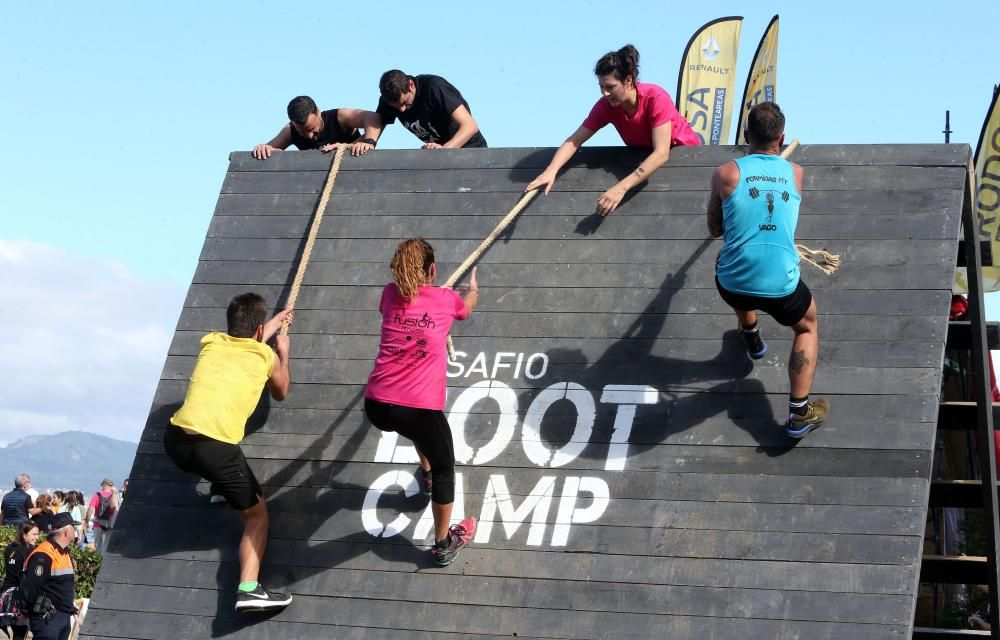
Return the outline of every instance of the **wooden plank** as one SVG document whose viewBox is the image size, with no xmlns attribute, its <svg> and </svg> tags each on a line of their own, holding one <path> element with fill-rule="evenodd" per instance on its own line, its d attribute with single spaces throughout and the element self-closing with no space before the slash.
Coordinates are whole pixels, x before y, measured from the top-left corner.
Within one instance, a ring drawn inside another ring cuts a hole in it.
<svg viewBox="0 0 1000 640">
<path fill-rule="evenodd" d="M 842 409 L 846 424 L 865 424 L 864 416 L 877 416 L 883 420 L 912 424 L 933 422 L 937 413 L 937 395 L 907 396 L 896 393 L 883 395 L 852 395 Z M 717 407 L 725 407 L 729 417 L 738 423 L 749 418 L 758 419 L 762 416 L 779 415 L 788 407 L 785 389 L 767 394 L 743 394 L 715 392 L 708 397 L 690 392 L 672 394 L 673 402 L 692 407 L 697 413 L 706 417 L 722 413 Z M 268 402 L 266 394 L 259 409 L 264 412 L 303 409 L 337 412 L 332 417 L 331 424 L 339 424 L 345 417 L 339 414 L 343 411 L 360 410 L 362 403 L 363 383 L 330 385 L 293 383 L 292 392 L 281 404 Z M 187 387 L 187 379 L 161 380 L 154 396 L 152 413 L 146 425 L 164 425 L 183 400 Z M 453 399 L 475 380 L 465 380 L 463 386 L 454 381 L 448 390 L 449 397 Z M 249 431 L 266 430 L 257 415 L 250 419 Z M 485 412 L 495 412 L 495 407 L 489 407 Z M 477 413 L 475 405 L 470 413 Z"/>
<path fill-rule="evenodd" d="M 334 194 L 351 193 L 461 193 L 468 194 L 485 192 L 520 193 L 528 183 L 538 175 L 537 169 L 454 169 L 446 171 L 429 171 L 421 169 L 397 169 L 390 172 L 358 171 L 340 173 L 334 187 Z M 895 188 L 905 184 L 910 190 L 932 190 L 952 188 L 966 172 L 966 167 L 933 167 L 879 166 L 868 167 L 831 166 L 810 168 L 803 176 L 804 191 L 870 191 Z M 284 172 L 228 172 L 222 188 L 222 194 L 320 193 L 327 174 L 326 169 L 318 171 Z M 602 166 L 586 168 L 571 168 L 561 172 L 556 184 L 559 191 L 600 194 L 606 187 L 626 177 L 635 167 Z M 712 172 L 710 167 L 671 167 L 670 171 L 658 172 L 635 190 L 641 191 L 688 191 L 708 188 Z"/>
<path fill-rule="evenodd" d="M 346 157 L 341 171 L 382 171 L 415 165 L 428 170 L 448 170 L 474 167 L 479 169 L 530 168 L 540 170 L 546 167 L 554 152 L 553 148 L 491 148 L 487 150 L 442 150 L 438 153 L 429 154 L 421 150 L 378 150 L 360 157 Z M 798 146 L 791 160 L 804 166 L 869 166 L 874 165 L 965 166 L 969 158 L 969 147 L 965 145 L 805 145 Z M 293 152 L 275 155 L 263 162 L 253 158 L 249 152 L 231 153 L 229 171 L 320 171 L 329 169 L 332 155 L 313 151 Z M 669 167 L 714 167 L 744 155 L 746 146 L 703 145 L 695 147 L 677 147 L 672 149 Z M 592 165 L 634 167 L 646 157 L 646 150 L 623 147 L 600 147 L 588 146 L 580 149 L 568 163 L 569 168 Z"/>
<path fill-rule="evenodd" d="M 966 584 L 973 585 L 988 584 L 987 558 L 979 556 L 948 556 L 926 555 L 922 559 L 920 567 L 920 582 L 927 583 Z"/>
<path fill-rule="evenodd" d="M 80 640 L 102 640 L 108 638 L 118 638 L 132 640 L 174 640 L 178 638 L 201 638 L 251 635 L 262 640 L 281 640 L 292 638 L 298 640 L 335 638 L 339 640 L 436 640 L 452 638 L 456 640 L 495 640 L 502 637 L 491 633 L 471 635 L 460 631 L 420 631 L 416 630 L 349 626 L 350 616 L 345 614 L 334 622 L 322 624 L 287 622 L 264 616 L 234 617 L 196 616 L 185 614 L 123 611 L 111 608 L 102 608 L 95 601 L 88 611 L 86 629 L 98 628 L 102 634 L 94 636 L 81 633 Z M 518 636 L 527 640 L 542 640 L 536 636 Z M 103 589 L 99 584 L 98 593 Z"/>
<path fill-rule="evenodd" d="M 978 480 L 934 480 L 931 484 L 929 506 L 934 507 L 975 508 L 981 508 L 983 504 L 983 491 L 982 482 Z"/>
<path fill-rule="evenodd" d="M 396 638 L 397 629 L 407 630 L 414 620 L 429 620 L 428 630 L 436 634 L 462 629 L 462 637 L 475 638 L 499 631 L 509 637 L 572 638 L 582 640 L 613 640 L 621 637 L 621 629 L 626 628 L 633 637 L 708 637 L 722 640 L 741 637 L 806 637 L 818 640 L 838 640 L 846 634 L 857 640 L 881 640 L 908 634 L 908 626 L 769 621 L 765 620 L 728 620 L 716 618 L 627 614 L 620 615 L 563 613 L 559 615 L 541 611 L 479 608 L 473 617 L 462 606 L 409 603 L 403 607 L 387 602 L 324 598 L 311 601 L 301 596 L 302 603 L 273 618 L 252 624 L 254 636 L 270 640 L 289 637 L 304 638 L 328 638 L 332 628 L 339 638 Z M 209 617 L 186 615 L 173 627 L 149 626 L 135 631 L 142 640 L 170 640 L 176 637 L 211 637 L 215 634 L 227 635 L 245 630 L 250 622 L 234 618 L 216 621 Z M 170 592 L 171 601 L 154 604 L 157 612 L 205 596 L 198 592 L 187 593 Z M 345 631 L 361 635 L 340 635 L 341 626 L 323 627 L 315 623 L 298 622 L 298 618 L 312 618 L 323 616 L 330 621 L 351 620 L 353 626 Z M 127 632 L 128 626 L 124 623 L 115 633 Z M 295 611 L 301 608 L 304 612 L 290 621 Z M 377 635 L 391 630 L 392 636 Z M 109 593 L 103 597 L 110 598 L 117 594 Z"/>
<path fill-rule="evenodd" d="M 659 444 L 652 446 L 630 446 L 627 467 L 630 472 L 643 471 L 693 473 L 719 473 L 803 476 L 921 478 L 930 469 L 930 455 L 925 452 L 906 450 L 872 450 L 783 447 L 778 448 Z M 312 449 L 246 449 L 248 458 L 273 461 L 270 466 L 256 464 L 264 477 L 311 462 L 348 462 L 354 460 L 374 460 L 375 449 L 359 447 L 349 452 L 324 450 L 314 454 Z M 603 471 L 607 457 L 607 448 L 594 444 L 590 453 L 585 452 L 559 468 L 565 471 Z M 508 448 L 491 461 L 491 466 L 501 469 L 516 468 L 537 469 L 520 449 Z M 170 462 L 164 458 L 158 463 L 169 468 Z M 141 453 L 136 459 L 150 461 Z M 136 467 L 133 472 L 141 474 L 146 472 Z"/>
<path fill-rule="evenodd" d="M 410 600 L 414 589 L 434 595 L 434 602 L 442 604 L 462 604 L 475 607 L 516 607 L 560 611 L 623 613 L 740 618 L 779 619 L 790 610 L 795 611 L 797 620 L 828 622 L 849 621 L 872 624 L 902 624 L 908 595 L 825 592 L 821 599 L 812 592 L 691 586 L 645 585 L 628 582 L 601 584 L 600 597 L 595 597 L 591 582 L 569 582 L 560 589 L 552 589 L 550 579 L 484 578 L 476 576 L 429 573 L 403 575 L 389 572 L 342 570 L 317 574 L 310 568 L 294 567 L 286 571 L 287 587 L 291 593 L 312 598 L 345 598 L 404 602 Z M 154 593 L 149 587 L 174 587 L 210 591 L 220 582 L 237 583 L 239 575 L 237 563 L 194 563 L 155 560 L 150 562 L 135 574 L 130 584 Z M 866 609 L 867 613 L 858 614 L 856 609 Z"/>
<path fill-rule="evenodd" d="M 980 246 L 981 266 L 993 266 L 992 245 L 991 241 L 984 240 L 979 242 Z M 959 241 L 958 253 L 956 263 L 957 267 L 967 267 L 966 249 L 964 240 Z"/>
<path fill-rule="evenodd" d="M 656 408 L 643 408 L 633 422 L 629 438 L 630 445 L 672 444 L 679 445 L 713 444 L 723 446 L 784 448 L 790 445 L 779 422 L 783 406 L 770 411 L 765 403 L 760 409 L 742 416 L 710 408 L 690 410 L 702 421 L 683 420 L 668 430 L 663 428 L 673 411 L 688 408 L 671 404 Z M 933 423 L 880 422 L 852 407 L 853 399 L 832 398 L 832 404 L 838 409 L 837 420 L 830 420 L 817 435 L 799 444 L 798 448 L 926 450 L 934 439 Z M 354 436 L 330 436 L 325 431 L 335 424 L 359 425 L 367 422 L 361 412 L 336 412 L 324 410 L 282 408 L 269 410 L 264 423 L 246 439 L 247 444 L 271 434 L 279 434 L 283 442 L 295 441 L 292 436 L 331 437 L 324 449 L 334 450 Z M 501 419 L 508 420 L 520 431 L 522 414 L 501 415 L 485 409 L 486 402 L 483 411 L 468 417 L 452 418 L 452 422 L 462 426 L 466 441 L 474 451 L 491 440 Z M 603 406 L 595 418 L 595 428 L 587 442 L 606 445 L 610 441 L 615 409 Z M 544 426 L 557 425 L 562 421 L 575 421 L 575 414 L 562 414 L 563 409 L 555 407 L 545 415 Z M 147 429 L 142 441 L 159 443 L 165 430 L 164 422 Z M 576 442 L 579 438 L 569 437 L 565 442 Z M 368 437 L 378 438 L 374 428 Z"/>
<path fill-rule="evenodd" d="M 747 355 L 735 350 L 720 350 L 720 339 L 674 341 L 640 338 L 620 341 L 606 338 L 578 339 L 570 350 L 557 338 L 539 339 L 504 338 L 503 344 L 504 353 L 521 354 L 522 365 L 525 354 L 546 353 L 550 365 L 565 364 L 584 364 L 599 361 L 608 364 L 621 364 L 633 362 L 642 357 L 669 358 L 691 361 L 714 359 L 721 363 L 742 365 Z M 887 342 L 880 340 L 849 340 L 823 339 L 820 355 L 820 366 L 899 367 L 937 367 L 940 363 L 940 343 Z M 328 359 L 372 361 L 377 351 L 377 341 L 336 334 L 304 334 L 295 334 L 295 359 Z M 493 377 L 492 371 L 509 374 L 518 367 L 515 354 L 502 356 L 497 367 L 493 350 L 496 346 L 495 339 L 483 337 L 465 337 L 460 345 L 464 353 L 475 355 L 458 358 L 463 368 L 452 367 L 460 375 L 474 364 L 473 358 L 479 353 L 490 354 L 485 369 Z M 792 344 L 791 332 L 775 328 L 773 336 L 770 332 L 764 334 L 769 352 L 757 364 L 778 364 L 786 360 Z M 169 348 L 169 355 L 197 356 L 204 331 L 177 331 Z"/>
<path fill-rule="evenodd" d="M 715 286 L 714 270 L 707 268 L 684 270 L 681 264 L 655 264 L 653 256 L 644 257 L 642 263 L 578 263 L 558 262 L 553 255 L 554 263 L 532 264 L 512 264 L 480 263 L 478 272 L 481 284 L 499 289 L 516 288 L 527 281 L 534 287 L 576 289 L 581 296 L 590 288 L 612 288 L 624 278 L 632 277 L 635 287 L 651 289 L 659 285 L 673 289 L 680 286 L 707 289 Z M 278 259 L 247 264 L 239 260 L 243 244 L 256 244 L 273 250 L 275 241 L 245 240 L 228 240 L 203 253 L 193 281 L 197 284 L 240 284 L 251 287 L 261 285 L 289 285 L 296 272 L 293 264 L 273 254 L 261 256 Z M 885 290 L 941 290 L 947 287 L 950 280 L 943 272 L 929 273 L 926 265 L 882 266 L 877 267 L 850 264 L 840 267 L 835 280 L 809 271 L 803 276 L 811 290 L 819 292 L 829 288 Z M 391 277 L 385 262 L 354 262 L 346 252 L 335 256 L 323 251 L 321 243 L 317 243 L 317 260 L 310 262 L 303 284 L 326 286 L 381 286 Z M 323 261 L 324 257 L 340 261 Z"/>
<path fill-rule="evenodd" d="M 548 240 L 519 238 L 516 242 L 493 244 L 481 266 L 499 266 L 529 265 L 540 274 L 551 268 L 550 264 L 562 264 L 584 270 L 607 265 L 657 265 L 662 275 L 683 268 L 692 274 L 714 275 L 716 257 L 723 244 L 704 240 L 635 240 L 625 243 L 616 240 L 594 239 L 580 242 L 570 238 Z M 866 269 L 872 277 L 885 270 L 890 273 L 903 267 L 939 265 L 949 258 L 954 244 L 943 240 L 916 241 L 854 240 L 840 254 L 843 264 L 835 279 L 812 278 L 818 282 L 829 280 L 849 288 L 843 278 L 854 269 Z M 201 254 L 202 268 L 213 261 L 235 261 L 247 266 L 277 268 L 267 262 L 290 263 L 299 250 L 303 233 L 288 239 L 264 238 L 211 238 L 206 241 Z M 380 274 L 387 274 L 387 265 L 399 243 L 398 239 L 321 238 L 315 243 L 309 267 L 348 263 L 355 265 L 378 265 Z M 471 254 L 494 226 L 490 223 L 466 239 L 450 241 L 438 251 L 442 262 Z M 808 264 L 801 267 L 807 275 L 819 276 L 819 271 L 807 272 Z M 918 288 L 901 281 L 897 289 Z"/>
<path fill-rule="evenodd" d="M 456 217 L 483 216 L 498 219 L 513 207 L 520 197 L 516 192 L 466 193 L 335 193 L 328 206 L 327 216 L 382 214 L 417 216 L 431 215 Z M 958 238 L 957 217 L 961 210 L 962 187 L 960 182 L 948 187 L 932 190 L 912 190 L 895 185 L 883 191 L 808 191 L 800 205 L 800 215 L 859 215 L 859 211 L 889 215 L 909 215 L 948 214 L 944 221 L 955 231 L 946 237 Z M 663 216 L 705 214 L 708 182 L 690 191 L 662 191 L 644 190 L 632 192 L 609 221 L 641 214 Z M 317 193 L 295 194 L 237 194 L 221 193 L 214 215 L 311 215 L 319 201 Z M 596 209 L 596 194 L 555 190 L 548 195 L 534 200 L 525 211 L 525 216 L 542 216 L 591 215 Z"/>
<path fill-rule="evenodd" d="M 525 312 L 531 312 L 542 323 L 559 327 L 559 315 L 588 313 L 603 330 L 592 329 L 588 334 L 576 334 L 576 338 L 617 338 L 627 334 L 637 338 L 704 338 L 708 335 L 721 335 L 733 328 L 732 310 L 722 301 L 717 289 L 588 288 L 586 297 L 569 288 L 542 288 L 525 286 L 504 290 L 492 289 L 484 283 L 484 292 L 472 318 L 464 323 L 456 323 L 456 328 L 490 323 L 492 318 L 510 328 L 505 334 L 520 337 L 542 338 L 560 336 L 559 332 L 547 334 L 517 319 Z M 891 339 L 919 328 L 940 336 L 946 329 L 946 312 L 951 297 L 949 291 L 881 291 L 875 308 L 870 291 L 827 289 L 817 301 L 823 337 L 834 337 L 829 331 L 863 327 L 863 331 L 853 334 L 863 341 L 884 335 Z M 378 302 L 383 288 L 381 284 L 368 287 L 308 285 L 302 287 L 296 309 L 295 332 L 369 335 L 378 330 Z M 233 296 L 246 292 L 246 285 L 194 285 L 189 290 L 178 328 L 184 330 L 216 330 L 224 326 L 225 310 Z M 280 308 L 288 288 L 263 284 L 253 288 L 275 308 Z M 337 310 L 338 323 L 332 324 L 328 311 Z M 769 335 L 786 331 L 770 324 Z M 692 326 L 690 314 L 699 315 L 699 323 Z M 638 327 L 645 331 L 637 336 L 631 333 Z M 850 333 L 836 335 L 841 340 Z M 613 301 L 615 306 L 602 306 Z M 913 333 L 914 337 L 928 334 Z"/>
<path fill-rule="evenodd" d="M 966 640 L 974 638 L 991 638 L 990 631 L 964 629 L 944 629 L 924 627 L 915 627 L 913 631 L 912 640 Z"/>
<path fill-rule="evenodd" d="M 941 403 L 938 416 L 937 428 L 942 430 L 973 431 L 977 430 L 977 406 L 976 402 L 950 401 Z M 1000 404 L 993 404 L 994 421 L 1000 421 Z"/>
<path fill-rule="evenodd" d="M 477 615 L 470 618 L 493 618 L 492 624 L 468 620 L 465 628 L 474 633 L 496 631 L 498 625 L 537 634 L 543 629 L 533 629 L 534 625 L 517 625 L 515 619 L 522 616 L 541 622 L 549 618 L 563 618 L 564 625 L 572 617 L 589 618 L 603 630 L 601 637 L 610 637 L 611 627 L 608 618 L 635 623 L 648 632 L 674 618 L 696 617 L 692 614 L 673 614 L 670 609 L 683 607 L 679 591 L 690 601 L 698 595 L 687 590 L 661 590 L 675 597 L 660 602 L 660 607 L 668 611 L 631 611 L 628 585 L 617 585 L 591 601 L 596 604 L 618 602 L 623 611 L 533 607 L 530 601 L 515 607 L 475 603 Z M 341 620 L 349 613 L 352 625 L 401 628 L 414 619 L 414 610 L 428 605 L 410 600 L 402 607 L 399 600 L 388 598 L 354 598 L 349 595 L 325 596 L 293 592 L 296 604 L 274 616 L 274 620 L 327 624 Z M 158 589 L 142 585 L 131 586 L 110 584 L 103 587 L 102 597 L 117 604 L 126 611 L 136 606 L 155 613 L 182 612 L 196 616 L 209 616 L 235 602 L 235 592 L 221 592 L 219 604 L 208 596 L 216 591 L 203 589 Z M 750 626 L 763 620 L 781 620 L 782 598 L 803 607 L 800 622 L 838 622 L 835 607 L 822 607 L 820 601 L 807 608 L 808 594 L 756 592 L 744 598 L 737 591 L 704 598 L 701 604 L 706 613 L 744 611 L 742 616 L 726 615 L 706 619 L 732 620 L 737 619 Z M 844 601 L 844 610 L 860 619 L 862 624 L 904 624 L 884 610 L 878 610 L 884 620 L 869 620 L 861 610 L 865 607 L 849 594 L 835 595 L 827 594 L 823 597 L 833 604 Z M 448 588 L 431 590 L 434 610 L 464 607 L 444 600 L 451 594 Z M 496 595 L 498 600 L 506 599 L 496 586 L 506 585 L 503 581 L 490 581 L 466 592 Z M 526 594 L 539 599 L 573 593 L 553 590 L 543 583 Z M 871 603 L 897 603 L 898 597 L 867 594 L 866 600 Z M 435 630 L 449 628 L 436 619 L 416 618 Z M 376 573 L 369 576 L 372 583 L 383 584 L 385 577 Z M 451 578 L 453 583 L 481 582 L 476 579 Z M 584 625 L 572 624 L 578 632 L 588 633 Z M 569 637 L 591 637 L 575 634 Z M 521 587 L 531 589 L 531 583 Z M 430 576 L 420 581 L 429 582 Z"/>
<path fill-rule="evenodd" d="M 688 363 L 666 359 L 647 359 L 634 366 L 623 364 L 605 364 L 595 367 L 568 364 L 550 369 L 547 375 L 538 380 L 514 379 L 508 385 L 515 389 L 544 389 L 554 384 L 569 381 L 589 387 L 603 386 L 600 382 L 618 384 L 640 384 L 653 386 L 663 392 L 685 391 L 761 393 L 766 389 L 782 389 L 787 387 L 787 372 L 770 367 L 757 368 L 750 364 L 738 368 L 712 361 Z M 893 368 L 889 374 L 885 368 L 839 367 L 835 369 L 821 369 L 817 371 L 813 389 L 813 394 L 893 394 L 903 385 L 921 396 L 932 392 L 940 385 L 940 372 L 933 368 Z M 299 360 L 295 368 L 295 380 L 309 384 L 365 383 L 371 370 L 371 363 L 364 361 L 338 361 L 330 363 L 313 360 Z M 195 358 L 188 356 L 168 356 L 162 374 L 165 379 L 188 379 L 193 371 Z M 685 366 L 668 367 L 672 364 Z"/>
<path fill-rule="evenodd" d="M 967 350 L 971 349 L 972 337 L 971 321 L 965 320 L 954 320 L 949 322 L 946 346 L 947 349 L 958 349 Z M 1000 349 L 1000 322 L 986 322 L 986 328 L 987 344 L 990 350 L 996 350 Z"/>
<path fill-rule="evenodd" d="M 681 240 L 703 241 L 706 237 L 705 213 L 701 212 L 674 213 L 666 221 L 660 216 L 630 212 L 627 217 L 606 219 L 588 212 L 566 215 L 531 215 L 516 221 L 503 237 L 502 242 L 517 240 L 513 245 L 548 240 L 636 241 Z M 861 215 L 800 215 L 796 233 L 799 241 L 808 245 L 828 246 L 844 255 L 878 245 L 869 241 L 887 242 L 890 247 L 905 237 L 917 246 L 928 241 L 953 242 L 945 239 L 951 230 L 951 223 L 939 213 L 881 214 L 872 212 Z M 328 219 L 320 227 L 318 237 L 336 239 L 370 239 L 389 238 L 396 242 L 405 237 L 425 237 L 439 250 L 450 250 L 453 242 L 472 239 L 480 240 L 490 232 L 502 214 L 455 217 L 450 215 L 415 214 L 401 215 L 394 211 L 384 212 L 372 211 L 367 214 L 354 213 Z M 234 214 L 215 216 L 210 225 L 207 238 L 302 239 L 311 220 L 311 214 L 282 215 Z M 927 260 L 923 251 L 896 255 L 910 261 Z M 850 259 L 860 259 L 853 253 Z"/>
<path fill-rule="evenodd" d="M 615 499 L 679 500 L 683 501 L 793 504 L 921 507 L 927 493 L 927 480 L 912 478 L 859 478 L 855 479 L 728 474 L 631 472 L 619 475 L 614 481 Z M 131 505 L 204 507 L 206 495 L 192 490 L 191 483 L 175 480 L 139 479 L 129 485 Z M 298 488 L 333 488 L 342 493 L 365 492 L 387 468 L 381 463 L 358 461 L 325 478 L 305 477 Z M 490 477 L 497 470 L 478 466 L 463 466 L 464 492 L 470 495 L 483 495 Z M 525 497 L 534 487 L 537 479 L 527 474 L 512 474 L 506 485 L 510 496 Z M 291 506 L 301 495 L 303 508 L 313 498 L 310 491 L 283 494 L 282 501 Z M 259 478 L 270 496 L 285 490 L 285 485 L 270 484 L 272 477 Z M 850 483 L 852 491 L 844 490 Z M 271 435 L 276 440 L 284 436 Z"/>
<path fill-rule="evenodd" d="M 645 530 L 633 527 L 579 525 L 560 551 L 526 550 L 522 539 L 509 540 L 496 536 L 489 544 L 475 543 L 475 562 L 463 565 L 460 570 L 468 575 L 540 577 L 555 580 L 587 580 L 597 576 L 612 582 L 627 580 L 671 584 L 764 586 L 773 584 L 791 589 L 808 583 L 819 589 L 842 584 L 849 590 L 889 589 L 892 593 L 905 592 L 906 582 L 916 579 L 920 540 L 912 536 L 871 536 L 856 534 L 829 534 L 817 545 L 817 536 L 809 533 L 730 531 L 683 529 Z M 333 541 L 290 542 L 273 537 L 267 552 L 266 566 L 296 566 L 311 563 L 329 567 L 384 571 L 412 571 L 430 546 L 425 544 L 415 551 L 411 542 L 395 537 L 378 540 L 366 535 Z M 236 561 L 239 527 L 234 514 L 232 524 L 222 531 L 161 534 L 150 531 L 140 538 L 115 536 L 111 552 L 133 559 L 155 555 L 160 558 L 193 561 Z M 308 544 L 317 554 L 302 554 L 297 545 Z M 643 549 L 643 554 L 621 555 L 622 549 Z M 818 563 L 806 573 L 797 563 Z M 533 560 L 540 557 L 553 559 L 536 565 Z M 726 566 L 734 561 L 739 571 L 730 571 Z"/>
</svg>

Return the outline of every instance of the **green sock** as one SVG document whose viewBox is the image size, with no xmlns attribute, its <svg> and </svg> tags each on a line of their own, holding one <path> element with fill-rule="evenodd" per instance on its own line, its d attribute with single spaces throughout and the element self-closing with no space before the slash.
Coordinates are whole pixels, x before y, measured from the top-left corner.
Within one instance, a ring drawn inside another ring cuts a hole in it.
<svg viewBox="0 0 1000 640">
<path fill-rule="evenodd" d="M 239 584 L 238 591 L 243 592 L 250 592 L 255 590 L 258 586 L 258 581 L 247 581 Z"/>
</svg>

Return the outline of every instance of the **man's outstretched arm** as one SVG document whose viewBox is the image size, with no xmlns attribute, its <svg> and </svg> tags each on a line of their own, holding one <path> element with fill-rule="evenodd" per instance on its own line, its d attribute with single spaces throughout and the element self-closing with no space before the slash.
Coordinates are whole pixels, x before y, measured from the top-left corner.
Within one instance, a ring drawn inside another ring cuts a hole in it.
<svg viewBox="0 0 1000 640">
<path fill-rule="evenodd" d="M 284 150 L 292 144 L 291 133 L 291 124 L 286 124 L 271 141 L 253 146 L 252 153 L 253 157 L 259 160 L 263 160 L 269 158 L 271 153 Z"/>
</svg>

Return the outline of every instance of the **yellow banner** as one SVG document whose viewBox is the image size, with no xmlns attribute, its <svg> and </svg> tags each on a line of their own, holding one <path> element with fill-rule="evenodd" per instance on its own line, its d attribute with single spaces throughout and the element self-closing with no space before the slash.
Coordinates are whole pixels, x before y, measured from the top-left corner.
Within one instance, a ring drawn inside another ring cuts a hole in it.
<svg viewBox="0 0 1000 640">
<path fill-rule="evenodd" d="M 777 61 L 778 55 L 779 15 L 775 15 L 765 30 L 756 51 L 748 75 L 744 91 L 740 116 L 734 141 L 736 145 L 744 143 L 742 133 L 745 128 L 749 112 L 757 103 L 776 100 Z"/>
<path fill-rule="evenodd" d="M 982 239 L 991 241 L 993 265 L 1000 265 L 1000 107 L 997 102 L 1000 95 L 1000 86 L 995 86 L 992 102 L 982 128 L 975 156 L 976 192 L 976 210 L 979 222 L 979 234 Z M 1000 266 L 983 267 L 983 292 L 1000 291 Z M 954 292 L 966 294 L 968 290 L 965 268 L 956 269 Z"/>
<path fill-rule="evenodd" d="M 735 75 L 742 17 L 730 16 L 709 22 L 694 34 L 688 44 L 683 55 L 676 96 L 679 109 L 704 144 L 723 144 L 728 138 L 733 111 Z"/>
</svg>

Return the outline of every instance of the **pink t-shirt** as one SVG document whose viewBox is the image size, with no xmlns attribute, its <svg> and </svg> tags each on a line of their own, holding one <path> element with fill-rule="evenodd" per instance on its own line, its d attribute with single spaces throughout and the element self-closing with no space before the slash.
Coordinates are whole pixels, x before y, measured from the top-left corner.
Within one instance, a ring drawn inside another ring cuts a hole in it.
<svg viewBox="0 0 1000 640">
<path fill-rule="evenodd" d="M 400 296 L 394 282 L 384 288 L 379 308 L 383 318 L 379 351 L 365 391 L 365 397 L 382 402 L 423 409 L 442 410 L 445 406 L 447 365 L 446 338 L 454 320 L 464 320 L 468 315 L 464 302 L 458 294 L 451 290 L 428 286 L 421 287 L 415 300 L 408 303 Z"/>
<path fill-rule="evenodd" d="M 622 107 L 613 107 L 603 96 L 599 99 L 582 125 L 591 131 L 597 131 L 609 123 L 613 124 L 627 146 L 652 148 L 652 130 L 668 122 L 672 123 L 672 132 L 671 147 L 685 145 L 700 145 L 700 140 L 683 116 L 677 110 L 669 93 L 659 86 L 651 83 L 636 83 L 638 110 L 630 118 Z"/>
<path fill-rule="evenodd" d="M 113 493 L 111 490 L 102 490 L 102 491 L 95 493 L 90 500 L 89 507 L 93 509 L 95 520 L 99 510 L 100 498 L 101 496 L 106 497 L 111 497 Z M 95 521 L 94 526 L 99 528 L 103 528 L 101 524 Z M 115 509 L 112 509 L 112 514 L 114 513 Z"/>
</svg>

